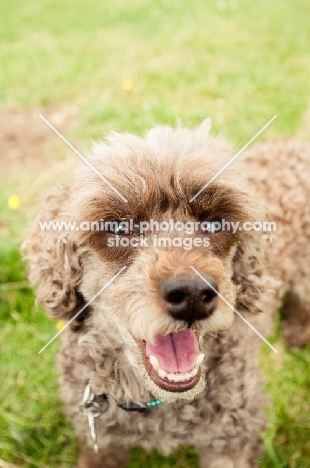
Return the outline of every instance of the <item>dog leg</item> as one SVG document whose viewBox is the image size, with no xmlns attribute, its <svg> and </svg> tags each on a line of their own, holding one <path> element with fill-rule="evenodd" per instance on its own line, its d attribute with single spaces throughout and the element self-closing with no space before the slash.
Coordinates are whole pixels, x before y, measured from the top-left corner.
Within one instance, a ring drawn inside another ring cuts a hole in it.
<svg viewBox="0 0 310 468">
<path fill-rule="evenodd" d="M 293 293 L 288 293 L 284 300 L 281 317 L 282 318 L 280 327 L 284 338 L 289 346 L 300 348 L 305 347 L 310 340 L 310 303 L 303 303 L 297 295 Z"/>
<path fill-rule="evenodd" d="M 100 450 L 99 454 L 95 454 L 92 449 L 87 449 L 83 450 L 78 460 L 78 462 L 75 468 L 122 468 L 126 466 L 128 462 L 129 458 L 129 451 L 121 447 L 115 447 L 111 448 L 107 448 L 106 450 Z"/>
</svg>

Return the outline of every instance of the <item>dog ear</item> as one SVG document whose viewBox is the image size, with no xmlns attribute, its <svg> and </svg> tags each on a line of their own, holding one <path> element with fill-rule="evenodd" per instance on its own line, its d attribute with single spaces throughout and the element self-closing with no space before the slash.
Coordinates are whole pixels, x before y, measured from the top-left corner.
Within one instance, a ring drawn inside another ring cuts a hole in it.
<svg viewBox="0 0 310 468">
<path fill-rule="evenodd" d="M 268 265 L 268 260 L 265 254 L 267 244 L 272 242 L 272 236 L 268 233 L 256 232 L 252 231 L 243 234 L 236 251 L 233 262 L 233 280 L 237 287 L 237 296 L 236 309 L 241 312 L 246 310 L 251 313 L 265 312 L 270 308 L 270 304 L 275 302 L 270 300 L 275 294 L 278 287 L 279 283 L 270 276 Z"/>
<path fill-rule="evenodd" d="M 84 302 L 83 298 L 78 289 L 82 276 L 82 266 L 72 238 L 72 232 L 68 231 L 52 230 L 42 230 L 42 223 L 61 218 L 63 212 L 65 207 L 65 203 L 69 197 L 69 189 L 65 187 L 57 187 L 48 196 L 43 206 L 39 215 L 31 228 L 28 239 L 24 243 L 21 250 L 24 256 L 29 262 L 29 272 L 28 277 L 30 282 L 36 289 L 37 303 L 43 305 L 48 315 L 52 318 L 57 320 L 61 318 L 70 318 L 83 306 Z"/>
</svg>

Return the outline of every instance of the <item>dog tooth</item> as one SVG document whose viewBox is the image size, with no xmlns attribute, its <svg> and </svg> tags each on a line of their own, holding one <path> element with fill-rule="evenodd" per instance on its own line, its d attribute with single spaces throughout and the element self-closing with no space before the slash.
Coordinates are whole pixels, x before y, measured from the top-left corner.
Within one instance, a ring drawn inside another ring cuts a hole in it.
<svg viewBox="0 0 310 468">
<path fill-rule="evenodd" d="M 152 354 L 150 357 L 149 355 L 149 359 L 154 369 L 156 370 L 160 369 L 159 361 L 158 361 L 157 357 L 153 356 Z"/>
<path fill-rule="evenodd" d="M 189 373 L 187 373 L 190 377 L 191 378 L 195 377 L 197 374 L 199 369 L 197 368 L 192 369 Z"/>
<path fill-rule="evenodd" d="M 202 353 L 198 355 L 196 359 L 195 366 L 201 366 L 199 365 L 203 362 L 205 355 Z"/>
<path fill-rule="evenodd" d="M 191 374 L 191 377 L 193 377 L 197 375 L 198 371 L 198 369 L 196 368 L 192 370 L 190 374 Z"/>
<path fill-rule="evenodd" d="M 158 375 L 162 378 L 165 378 L 171 382 L 185 382 L 189 380 L 190 380 L 197 375 L 199 369 L 195 368 L 190 372 L 180 373 L 174 374 L 165 372 L 163 369 L 159 368 L 157 371 Z"/>
<path fill-rule="evenodd" d="M 175 374 L 175 380 L 173 381 L 178 382 L 182 381 L 182 376 L 179 374 Z"/>
<path fill-rule="evenodd" d="M 168 373 L 166 377 L 169 381 L 171 381 L 175 382 L 176 380 L 176 375 L 174 374 Z"/>
<path fill-rule="evenodd" d="M 176 382 L 183 382 L 184 380 L 184 374 L 177 374 L 176 377 Z"/>
<path fill-rule="evenodd" d="M 161 368 L 157 370 L 157 372 L 159 376 L 159 377 L 164 378 L 168 377 L 167 376 L 167 373 L 162 369 Z"/>
</svg>

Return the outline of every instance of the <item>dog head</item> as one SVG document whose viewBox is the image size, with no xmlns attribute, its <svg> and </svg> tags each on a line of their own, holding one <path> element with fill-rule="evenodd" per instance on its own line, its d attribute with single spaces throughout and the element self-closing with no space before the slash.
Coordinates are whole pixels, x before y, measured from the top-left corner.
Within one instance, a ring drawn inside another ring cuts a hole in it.
<svg viewBox="0 0 310 468">
<path fill-rule="evenodd" d="M 106 144 L 96 144 L 90 161 L 96 172 L 86 166 L 80 169 L 63 205 L 67 217 L 85 228 L 58 236 L 58 255 L 63 259 L 62 272 L 55 272 L 57 253 L 49 251 L 54 258 L 53 292 L 47 293 L 46 284 L 44 290 L 50 301 L 39 291 L 41 301 L 54 317 L 67 316 L 79 307 L 79 298 L 83 297 L 84 302 L 93 301 L 93 311 L 108 328 L 113 326 L 119 334 L 130 363 L 144 386 L 156 396 L 171 401 L 194 398 L 205 386 L 205 378 L 202 368 L 204 357 L 202 346 L 204 336 L 229 328 L 233 321 L 238 286 L 242 281 L 242 261 L 258 263 L 260 255 L 255 247 L 251 249 L 243 247 L 251 244 L 251 233 L 245 233 L 238 229 L 246 221 L 259 220 L 260 214 L 244 177 L 245 167 L 239 162 L 222 170 L 232 155 L 231 147 L 220 137 L 213 138 L 209 134 L 210 121 L 206 121 L 195 130 L 181 128 L 158 127 L 148 132 L 144 140 L 128 134 L 111 134 Z M 239 254 L 238 274 L 234 279 L 234 263 Z M 46 277 L 51 273 L 50 267 Z"/>
</svg>

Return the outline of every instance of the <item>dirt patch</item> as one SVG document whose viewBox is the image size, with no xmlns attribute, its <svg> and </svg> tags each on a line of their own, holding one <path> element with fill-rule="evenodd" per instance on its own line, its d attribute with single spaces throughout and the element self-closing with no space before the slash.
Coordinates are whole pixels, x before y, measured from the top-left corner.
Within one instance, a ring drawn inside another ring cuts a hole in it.
<svg viewBox="0 0 310 468">
<path fill-rule="evenodd" d="M 41 202 L 47 191 L 57 183 L 65 184 L 69 183 L 79 159 L 72 151 L 38 115 L 41 114 L 62 134 L 70 140 L 70 135 L 79 116 L 79 109 L 69 105 L 63 105 L 57 108 L 51 106 L 34 109 L 29 111 L 21 110 L 14 110 L 0 113 L 0 182 L 4 189 L 4 195 L 8 200 L 11 195 L 16 195 L 21 199 L 20 213 L 25 213 L 33 206 Z"/>
<path fill-rule="evenodd" d="M 25 171 L 31 173 L 48 167 L 55 162 L 55 154 L 53 154 L 53 146 L 58 143 L 58 137 L 42 120 L 39 116 L 40 113 L 56 127 L 59 131 L 65 135 L 69 134 L 75 121 L 79 114 L 78 107 L 67 105 L 56 108 L 46 107 L 29 111 L 19 110 L 14 110 L 0 113 L 0 178 L 6 179 L 10 175 L 19 171 Z"/>
</svg>

